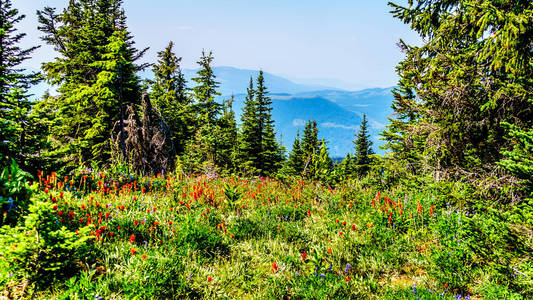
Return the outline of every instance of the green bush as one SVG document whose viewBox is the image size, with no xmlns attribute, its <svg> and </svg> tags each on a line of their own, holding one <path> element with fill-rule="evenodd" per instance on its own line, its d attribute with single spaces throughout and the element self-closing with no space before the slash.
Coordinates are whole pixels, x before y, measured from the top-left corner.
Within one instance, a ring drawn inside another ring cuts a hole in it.
<svg viewBox="0 0 533 300">
<path fill-rule="evenodd" d="M 92 250 L 90 242 L 90 227 L 85 227 L 75 231 L 68 230 L 60 221 L 53 209 L 53 204 L 45 202 L 47 195 L 43 193 L 37 196 L 29 207 L 29 214 L 24 217 L 24 225 L 14 227 L 6 226 L 0 227 L 0 283 L 3 288 L 10 282 L 18 282 L 24 280 L 28 280 L 40 287 L 44 287 L 57 280 L 76 274 L 80 267 L 80 263 L 90 257 Z"/>
<path fill-rule="evenodd" d="M 27 211 L 32 191 L 27 180 L 32 177 L 28 173 L 20 169 L 14 160 L 13 160 L 10 167 L 4 168 L 0 175 L 0 225 L 13 225 L 17 223 L 23 214 Z"/>
</svg>

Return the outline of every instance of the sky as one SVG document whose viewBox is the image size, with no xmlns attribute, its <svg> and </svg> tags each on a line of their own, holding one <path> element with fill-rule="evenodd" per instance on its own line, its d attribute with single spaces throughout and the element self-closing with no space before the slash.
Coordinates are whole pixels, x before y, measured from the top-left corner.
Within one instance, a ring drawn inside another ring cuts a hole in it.
<svg viewBox="0 0 533 300">
<path fill-rule="evenodd" d="M 396 45 L 400 38 L 410 43 L 419 43 L 419 37 L 406 25 L 391 16 L 386 0 L 271 0 L 267 1 L 247 0 L 125 0 L 124 6 L 128 20 L 128 26 L 134 36 L 138 48 L 151 47 L 142 61 L 155 62 L 156 56 L 170 41 L 174 41 L 176 54 L 182 58 L 182 68 L 194 69 L 203 49 L 213 51 L 216 66 L 229 66 L 245 69 L 260 69 L 273 74 L 282 76 L 298 83 L 322 85 L 352 90 L 373 87 L 388 87 L 397 84 L 395 66 L 404 57 Z M 26 47 L 44 43 L 38 38 L 42 35 L 37 29 L 36 10 L 49 6 L 56 7 L 59 11 L 67 5 L 68 0 L 13 0 L 13 6 L 27 17 L 19 24 L 20 32 L 28 33 L 21 46 Z M 43 45 L 25 65 L 29 69 L 39 69 L 42 62 L 51 60 L 57 55 L 51 47 Z"/>
</svg>

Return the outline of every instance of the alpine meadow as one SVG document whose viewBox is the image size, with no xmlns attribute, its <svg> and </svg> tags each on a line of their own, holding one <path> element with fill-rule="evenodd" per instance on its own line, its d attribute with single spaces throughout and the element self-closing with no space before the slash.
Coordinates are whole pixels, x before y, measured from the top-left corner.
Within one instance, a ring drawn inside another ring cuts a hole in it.
<svg viewBox="0 0 533 300">
<path fill-rule="evenodd" d="M 0 299 L 533 299 L 533 2 L 528 0 L 395 0 L 385 5 L 383 1 L 303 0 L 266 2 L 235 0 L 222 1 L 26 0 L 0 0 Z M 403 27 L 402 38 L 389 38 Z"/>
</svg>

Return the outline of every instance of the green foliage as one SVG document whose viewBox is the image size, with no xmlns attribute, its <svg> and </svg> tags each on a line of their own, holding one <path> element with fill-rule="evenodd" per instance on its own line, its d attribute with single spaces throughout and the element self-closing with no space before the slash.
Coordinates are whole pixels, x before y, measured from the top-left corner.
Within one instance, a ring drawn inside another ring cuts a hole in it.
<svg viewBox="0 0 533 300">
<path fill-rule="evenodd" d="M 504 159 L 499 164 L 506 169 L 522 181 L 521 183 L 526 193 L 528 193 L 529 197 L 533 197 L 533 128 L 529 128 L 529 130 L 521 130 L 513 125 L 506 123 L 507 124 L 502 124 L 509 129 L 509 136 L 514 145 L 512 150 L 503 152 Z"/>
<path fill-rule="evenodd" d="M 259 174 L 265 176 L 271 176 L 280 168 L 283 160 L 282 147 L 277 143 L 272 116 L 272 101 L 268 94 L 267 88 L 264 81 L 264 76 L 261 69 L 256 81 L 256 88 L 254 89 L 252 77 L 250 80 L 250 84 L 247 90 L 247 95 L 241 118 L 241 129 L 239 135 L 239 142 L 238 159 L 242 170 L 248 174 Z"/>
<path fill-rule="evenodd" d="M 228 208 L 229 206 L 230 210 L 234 211 L 238 204 L 238 202 L 241 197 L 242 193 L 239 191 L 238 186 L 233 186 L 233 187 L 225 183 L 224 188 L 224 193 L 226 197 Z"/>
<path fill-rule="evenodd" d="M 49 156 L 57 157 L 65 167 L 71 168 L 89 160 L 95 160 L 104 164 L 110 157 L 111 149 L 109 141 L 115 122 L 120 121 L 119 129 L 123 130 L 126 104 L 139 104 L 140 100 L 139 80 L 135 73 L 142 67 L 133 63 L 145 53 L 146 49 L 140 52 L 133 47 L 132 38 L 128 32 L 121 0 L 92 0 L 88 1 L 71 1 L 62 13 L 56 14 L 55 9 L 48 7 L 38 12 L 39 28 L 44 34 L 43 40 L 54 47 L 60 53 L 54 61 L 43 64 L 43 70 L 48 81 L 59 86 L 58 90 L 61 95 L 49 103 L 55 113 L 55 119 L 49 128 L 53 142 Z M 123 151 L 123 140 L 119 148 Z"/>
<path fill-rule="evenodd" d="M 38 47 L 31 47 L 27 49 L 21 49 L 19 45 L 26 34 L 17 32 L 16 25 L 26 17 L 24 15 L 20 15 L 18 10 L 12 7 L 12 0 L 8 0 L 0 2 L 0 47 L 1 51 L 0 60 L 0 154 L 0 168 L 10 163 L 9 158 L 5 161 L 4 155 L 24 163 L 30 153 L 34 153 L 32 145 L 27 141 L 28 129 L 32 122 L 29 116 L 31 110 L 32 104 L 29 100 L 29 96 L 27 92 L 30 87 L 38 82 L 39 78 L 37 73 L 25 74 L 25 69 L 20 67 Z"/>
<path fill-rule="evenodd" d="M 526 132 L 533 126 L 532 91 L 533 58 L 531 48 L 533 24 L 531 20 L 533 5 L 530 1 L 440 1 L 419 0 L 409 2 L 409 7 L 390 3 L 394 16 L 407 24 L 426 41 L 422 46 L 411 46 L 400 40 L 400 47 L 407 55 L 397 68 L 400 79 L 399 88 L 395 90 L 395 99 L 393 107 L 397 113 L 397 118 L 393 119 L 385 134 L 394 159 L 398 159 L 413 172 L 431 172 L 438 180 L 450 176 L 458 178 L 463 174 L 475 172 L 470 182 L 479 182 L 473 178 L 487 178 L 496 168 L 504 152 L 513 149 L 513 145 L 507 141 L 510 135 L 505 130 L 505 123 L 513 124 Z M 510 183 L 501 179 L 497 187 L 502 187 Z"/>
<path fill-rule="evenodd" d="M 79 263 L 87 259 L 92 253 L 89 242 L 91 227 L 84 227 L 72 232 L 61 224 L 59 218 L 53 209 L 54 204 L 45 202 L 48 198 L 47 194 L 41 193 L 34 198 L 34 202 L 29 207 L 29 214 L 24 217 L 24 225 L 14 227 L 4 226 L 0 229 L 2 237 L 0 241 L 0 263 L 2 267 L 0 273 L 0 281 L 4 287 L 8 282 L 18 282 L 22 280 L 28 280 L 41 288 L 48 287 L 50 283 L 71 276 L 79 271 Z"/>
<path fill-rule="evenodd" d="M 11 166 L 3 169 L 0 175 L 0 214 L 1 212 L 0 226 L 5 225 L 15 225 L 23 215 L 27 212 L 30 202 L 30 198 L 33 193 L 28 181 L 31 177 L 28 173 L 20 169 L 15 161 L 12 160 Z"/>
<path fill-rule="evenodd" d="M 193 130 L 194 119 L 189 97 L 186 93 L 187 89 L 186 82 L 180 66 L 181 57 L 178 58 L 173 51 L 174 43 L 170 42 L 168 46 L 162 51 L 158 53 L 159 60 L 153 67 L 154 76 L 155 78 L 152 87 L 151 97 L 162 116 L 168 124 L 172 132 L 173 138 L 172 140 L 177 153 L 181 155 L 185 149 L 185 146 Z"/>
<path fill-rule="evenodd" d="M 218 121 L 215 134 L 218 138 L 217 143 L 218 154 L 215 161 L 216 165 L 221 167 L 228 174 L 236 169 L 237 141 L 238 134 L 237 130 L 237 126 L 235 118 L 235 114 L 232 107 L 233 106 L 234 96 L 232 95 L 230 99 L 224 101 L 223 105 L 224 109 L 222 115 Z"/>
<path fill-rule="evenodd" d="M 355 161 L 354 166 L 358 174 L 364 175 L 367 174 L 370 169 L 370 166 L 372 162 L 372 156 L 374 153 L 372 149 L 372 142 L 370 139 L 370 135 L 368 131 L 368 122 L 364 113 L 363 116 L 362 123 L 356 136 L 356 140 L 354 141 L 355 147 L 355 155 L 354 159 Z"/>
</svg>

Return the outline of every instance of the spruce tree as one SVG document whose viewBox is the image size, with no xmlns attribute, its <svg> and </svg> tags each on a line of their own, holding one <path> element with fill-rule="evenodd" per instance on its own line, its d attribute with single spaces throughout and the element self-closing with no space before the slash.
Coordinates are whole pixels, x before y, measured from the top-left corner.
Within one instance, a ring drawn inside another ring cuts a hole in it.
<svg viewBox="0 0 533 300">
<path fill-rule="evenodd" d="M 201 116 L 201 125 L 203 121 L 214 124 L 220 113 L 222 108 L 220 104 L 215 101 L 215 97 L 221 95 L 216 89 L 219 87 L 219 82 L 216 81 L 216 77 L 211 66 L 214 58 L 212 52 L 207 53 L 202 50 L 202 55 L 199 61 L 197 62 L 200 67 L 197 73 L 197 77 L 191 79 L 197 84 L 193 89 L 193 95 L 196 102 L 197 113 Z"/>
<path fill-rule="evenodd" d="M 135 60 L 139 59 L 146 50 L 140 51 L 134 48 L 134 44 L 125 24 L 125 14 L 121 8 L 122 0 L 72 0 L 62 13 L 56 14 L 55 9 L 48 7 L 38 12 L 39 28 L 45 35 L 41 38 L 57 50 L 60 56 L 42 66 L 48 82 L 59 86 L 58 90 L 60 95 L 54 105 L 58 118 L 51 127 L 55 150 L 51 155 L 57 155 L 65 165 L 72 167 L 91 160 L 102 162 L 108 161 L 111 154 L 110 135 L 116 120 L 120 121 L 122 132 L 124 128 L 125 107 L 130 104 L 140 104 L 140 86 L 136 72 L 144 65 L 135 65 Z M 124 141 L 120 141 L 119 149 L 124 152 Z"/>
<path fill-rule="evenodd" d="M 367 174 L 370 169 L 370 165 L 372 161 L 372 156 L 374 153 L 372 149 L 372 142 L 370 139 L 370 135 L 368 132 L 368 124 L 365 113 L 363 116 L 362 123 L 356 136 L 356 140 L 354 141 L 355 147 L 355 166 L 356 170 L 359 174 L 363 175 Z"/>
<path fill-rule="evenodd" d="M 186 142 L 190 137 L 192 129 L 192 113 L 189 99 L 186 93 L 186 81 L 180 67 L 181 56 L 179 59 L 172 50 L 174 46 L 173 42 L 169 42 L 168 46 L 162 51 L 158 53 L 159 60 L 152 68 L 155 78 L 152 88 L 151 97 L 162 116 L 169 126 L 172 132 L 174 145 L 178 154 L 183 153 Z"/>
<path fill-rule="evenodd" d="M 234 96 L 232 95 L 230 99 L 224 101 L 223 106 L 223 113 L 218 122 L 217 131 L 217 135 L 219 140 L 218 145 L 219 152 L 217 158 L 216 165 L 221 167 L 230 172 L 234 170 L 236 166 L 237 136 L 237 127 L 233 108 Z"/>
<path fill-rule="evenodd" d="M 272 102 L 265 84 L 263 71 L 260 71 L 256 80 L 257 82 L 255 90 L 251 79 L 241 118 L 242 123 L 239 141 L 239 159 L 242 169 L 255 174 L 266 175 L 270 175 L 274 173 L 281 167 L 281 163 L 283 159 L 283 152 L 281 147 L 276 140 L 274 125 L 272 118 Z"/>
<path fill-rule="evenodd" d="M 258 116 L 258 123 L 259 127 L 258 130 L 261 134 L 259 136 L 259 140 L 261 147 L 258 159 L 257 166 L 262 175 L 271 175 L 279 169 L 282 161 L 280 147 L 276 140 L 274 125 L 274 121 L 272 119 L 272 101 L 268 94 L 267 88 L 264 83 L 264 78 L 263 71 L 260 70 L 257 80 L 257 84 L 255 92 L 255 96 Z"/>
<path fill-rule="evenodd" d="M 289 158 L 287 164 L 291 171 L 296 175 L 301 175 L 302 172 L 304 168 L 304 153 L 301 147 L 300 142 L 299 129 L 298 131 L 294 141 L 291 152 L 289 155 Z"/>
<path fill-rule="evenodd" d="M 238 150 L 237 157 L 240 168 L 247 172 L 254 173 L 256 172 L 256 161 L 258 160 L 258 156 L 261 150 L 260 139 L 261 134 L 259 131 L 256 102 L 255 99 L 255 92 L 253 83 L 253 79 L 251 76 L 243 109 L 241 116 L 241 124 L 238 142 Z"/>
<path fill-rule="evenodd" d="M 483 178 L 492 178 L 494 174 L 501 174 L 498 163 L 507 151 L 512 151 L 513 145 L 508 142 L 513 132 L 507 130 L 505 123 L 513 125 L 520 131 L 526 134 L 533 125 L 533 60 L 531 45 L 533 41 L 533 23 L 525 20 L 531 20 L 533 5 L 532 1 L 501 1 L 479 0 L 467 2 L 418 0 L 410 2 L 409 7 L 391 3 L 394 16 L 410 26 L 425 42 L 420 46 L 409 45 L 400 40 L 400 47 L 405 53 L 405 59 L 397 68 L 401 85 L 395 92 L 395 107 L 401 119 L 391 124 L 385 136 L 389 141 L 389 149 L 406 165 L 416 168 L 418 172 L 428 172 L 438 180 L 443 179 L 468 177 L 472 183 L 484 182 Z M 496 180 L 500 189 L 506 180 Z"/>
<path fill-rule="evenodd" d="M 200 166 L 204 166 L 206 163 L 211 166 L 205 166 L 210 168 L 215 166 L 218 159 L 218 138 L 217 134 L 218 122 L 222 108 L 222 105 L 215 101 L 215 97 L 221 94 L 216 91 L 219 85 L 217 81 L 211 65 L 214 58 L 211 52 L 207 53 L 202 50 L 202 56 L 197 63 L 201 66 L 197 73 L 197 77 L 191 79 L 196 82 L 196 86 L 192 88 L 192 95 L 195 101 L 194 106 L 194 110 L 196 114 L 196 118 L 195 122 L 196 130 L 193 135 L 193 138 L 187 146 L 184 155 L 184 160 L 188 163 L 191 170 L 196 169 Z"/>
<path fill-rule="evenodd" d="M 29 123 L 28 116 L 31 110 L 31 104 L 27 92 L 30 86 L 34 84 L 38 81 L 38 77 L 36 73 L 28 74 L 24 74 L 25 70 L 19 66 L 39 47 L 31 47 L 27 49 L 22 49 L 18 46 L 26 34 L 18 32 L 16 26 L 26 16 L 19 14 L 17 9 L 13 8 L 10 0 L 0 1 L 0 154 L 0 167 L 1 167 L 4 154 L 12 158 L 16 158 L 19 163 L 24 163 L 28 145 L 26 138 Z"/>
<path fill-rule="evenodd" d="M 309 177 L 313 177 L 316 171 L 314 168 L 316 159 L 319 152 L 319 148 L 320 146 L 318 138 L 318 129 L 316 121 L 308 121 L 305 126 L 301 144 L 301 146 L 303 153 L 304 171 L 304 175 Z"/>
</svg>

